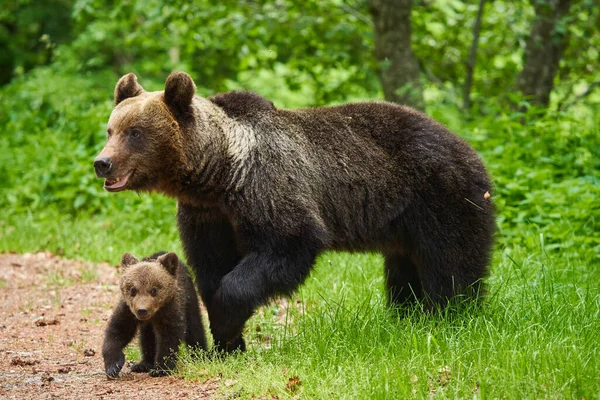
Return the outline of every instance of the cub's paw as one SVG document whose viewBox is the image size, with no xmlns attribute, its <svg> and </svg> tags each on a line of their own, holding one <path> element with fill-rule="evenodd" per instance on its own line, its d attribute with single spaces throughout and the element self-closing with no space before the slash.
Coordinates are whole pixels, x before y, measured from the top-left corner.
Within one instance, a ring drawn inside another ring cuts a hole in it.
<svg viewBox="0 0 600 400">
<path fill-rule="evenodd" d="M 142 373 L 149 372 L 153 367 L 153 365 L 144 362 L 140 362 L 140 363 L 133 364 L 131 367 L 131 372 L 138 373 Z"/>
<path fill-rule="evenodd" d="M 152 369 L 149 371 L 149 375 L 152 377 L 159 377 L 166 376 L 170 374 L 170 372 L 169 370 L 161 369 Z"/>
</svg>

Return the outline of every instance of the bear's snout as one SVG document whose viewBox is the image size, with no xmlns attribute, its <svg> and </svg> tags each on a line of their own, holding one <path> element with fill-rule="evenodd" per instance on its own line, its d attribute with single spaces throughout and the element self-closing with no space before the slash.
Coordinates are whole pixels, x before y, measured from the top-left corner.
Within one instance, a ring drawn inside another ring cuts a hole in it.
<svg viewBox="0 0 600 400">
<path fill-rule="evenodd" d="M 112 167 L 112 161 L 110 158 L 106 157 L 101 157 L 103 158 L 99 158 L 94 161 L 94 166 L 97 177 L 101 178 L 102 177 L 106 177 L 107 175 L 110 171 Z"/>
</svg>

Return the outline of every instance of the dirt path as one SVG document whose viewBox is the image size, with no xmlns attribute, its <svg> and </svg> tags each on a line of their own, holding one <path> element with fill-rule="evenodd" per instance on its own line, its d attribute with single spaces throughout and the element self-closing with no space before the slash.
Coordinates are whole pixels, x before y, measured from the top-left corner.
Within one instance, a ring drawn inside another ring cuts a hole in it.
<svg viewBox="0 0 600 400">
<path fill-rule="evenodd" d="M 170 398 L 201 399 L 217 397 L 218 379 L 211 379 L 204 383 L 188 381 L 178 377 L 151 378 L 146 374 L 130 374 L 126 365 L 120 379 L 111 381 L 105 376 L 100 352 L 104 327 L 118 296 L 116 268 L 107 264 L 92 264 L 62 259 L 50 253 L 23 254 L 0 254 L 0 399 L 96 399 L 149 398 L 166 399 Z"/>
</svg>

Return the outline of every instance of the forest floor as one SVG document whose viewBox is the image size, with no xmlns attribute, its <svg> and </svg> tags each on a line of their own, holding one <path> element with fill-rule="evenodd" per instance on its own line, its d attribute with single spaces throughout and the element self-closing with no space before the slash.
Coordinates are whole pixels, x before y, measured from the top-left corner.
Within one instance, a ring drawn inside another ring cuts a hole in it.
<svg viewBox="0 0 600 400">
<path fill-rule="evenodd" d="M 203 399 L 216 397 L 220 383 L 220 377 L 212 377 L 201 383 L 175 376 L 152 378 L 145 374 L 130 374 L 128 362 L 118 379 L 108 379 L 104 373 L 101 352 L 104 328 L 119 295 L 117 269 L 109 264 L 94 264 L 64 259 L 48 252 L 32 254 L 0 254 L 0 399 L 88 399 L 163 398 Z"/>
</svg>

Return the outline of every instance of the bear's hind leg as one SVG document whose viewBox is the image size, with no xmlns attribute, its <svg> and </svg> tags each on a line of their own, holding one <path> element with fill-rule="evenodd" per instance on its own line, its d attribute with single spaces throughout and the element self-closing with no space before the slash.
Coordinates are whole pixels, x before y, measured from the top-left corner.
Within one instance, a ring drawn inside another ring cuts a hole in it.
<svg viewBox="0 0 600 400">
<path fill-rule="evenodd" d="M 454 190 L 451 184 L 443 181 L 439 182 L 433 180 L 431 184 L 439 186 L 439 192 L 432 196 L 427 203 L 415 205 L 406 216 L 407 220 L 420 222 L 408 224 L 407 232 L 411 239 L 411 254 L 417 267 L 423 290 L 423 297 L 431 311 L 444 309 L 447 305 L 460 306 L 474 304 L 484 293 L 484 285 L 482 279 L 486 277 L 492 249 L 494 228 L 495 224 L 492 205 L 484 200 L 483 195 L 489 187 L 462 188 L 461 196 L 457 196 L 458 189 Z M 476 193 L 482 194 L 477 203 L 468 199 L 477 199 Z"/>
<path fill-rule="evenodd" d="M 137 373 L 141 373 L 150 371 L 154 367 L 154 363 L 156 352 L 156 340 L 154 331 L 151 324 L 146 324 L 140 331 L 140 345 L 142 353 L 142 360 L 138 363 L 131 366 L 131 371 Z"/>
<path fill-rule="evenodd" d="M 400 306 L 413 303 L 417 300 L 421 298 L 422 288 L 417 268 L 409 256 L 395 253 L 384 254 L 385 260 L 385 272 L 388 306 Z"/>
<path fill-rule="evenodd" d="M 485 261 L 460 256 L 456 257 L 450 250 L 443 254 L 437 254 L 436 250 L 432 250 L 423 256 L 423 261 L 419 269 L 423 290 L 423 297 L 431 311 L 445 309 L 449 304 L 458 305 L 463 305 L 478 299 L 484 294 L 483 281 L 485 274 Z M 442 245 L 437 251 L 444 249 Z"/>
</svg>

